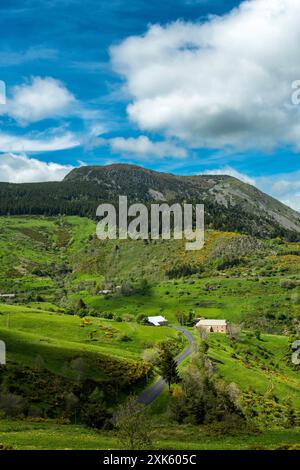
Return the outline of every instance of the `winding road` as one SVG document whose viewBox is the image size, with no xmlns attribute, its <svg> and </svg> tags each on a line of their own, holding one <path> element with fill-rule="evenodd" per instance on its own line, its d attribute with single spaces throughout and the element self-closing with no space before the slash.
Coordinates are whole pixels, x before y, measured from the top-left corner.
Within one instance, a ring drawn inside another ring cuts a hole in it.
<svg viewBox="0 0 300 470">
<path fill-rule="evenodd" d="M 138 403 L 145 404 L 143 405 L 148 405 L 156 399 L 163 391 L 167 384 L 162 377 L 150 387 L 143 392 L 137 399 Z M 170 326 L 170 327 L 179 331 L 183 333 L 187 339 L 188 343 L 188 347 L 184 351 L 178 355 L 176 359 L 176 363 L 179 364 L 190 355 L 193 351 L 193 347 L 194 339 L 192 334 L 188 331 L 181 327 L 177 326 Z"/>
</svg>

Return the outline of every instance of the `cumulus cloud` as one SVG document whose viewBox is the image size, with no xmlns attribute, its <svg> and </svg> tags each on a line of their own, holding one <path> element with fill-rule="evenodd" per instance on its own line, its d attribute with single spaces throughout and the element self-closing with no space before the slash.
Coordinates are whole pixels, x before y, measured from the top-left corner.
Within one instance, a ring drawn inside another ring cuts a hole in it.
<svg viewBox="0 0 300 470">
<path fill-rule="evenodd" d="M 61 82 L 50 77 L 43 78 L 34 76 L 30 82 L 17 86 L 12 89 L 12 94 L 11 98 L 7 100 L 7 104 L 3 108 L 2 112 L 10 116 L 21 123 L 26 123 L 39 121 L 46 118 L 50 118 L 65 115 L 76 102 L 75 98 Z"/>
<path fill-rule="evenodd" d="M 286 198 L 282 200 L 283 203 L 292 208 L 300 212 L 300 191 L 292 194 L 291 195 L 291 196 Z"/>
<path fill-rule="evenodd" d="M 113 138 L 109 140 L 109 144 L 112 150 L 116 152 L 120 152 L 124 154 L 137 155 L 141 158 L 149 157 L 154 156 L 160 158 L 164 157 L 169 156 L 176 158 L 183 158 L 187 156 L 187 153 L 185 149 L 177 146 L 171 142 L 163 141 L 154 142 L 150 140 L 147 136 L 140 136 L 136 138 L 125 138 L 121 137 Z"/>
<path fill-rule="evenodd" d="M 300 2 L 293 0 L 252 0 L 241 3 L 239 7 L 220 17 L 211 17 L 206 21 L 194 23 L 179 21 L 163 26 L 153 24 L 143 36 L 129 37 L 120 44 L 111 48 L 111 58 L 114 69 L 124 77 L 127 91 L 133 99 L 127 109 L 129 117 L 143 130 L 163 132 L 167 135 L 185 140 L 189 145 L 216 148 L 228 147 L 241 149 L 252 148 L 270 149 L 283 144 L 291 144 L 300 150 L 300 106 L 291 105 L 291 83 L 300 77 L 299 47 L 300 41 Z"/>
<path fill-rule="evenodd" d="M 266 176 L 257 178 L 257 183 L 260 188 L 267 193 L 278 199 L 282 202 L 296 210 L 300 212 L 300 171 L 295 171 L 295 172 L 284 174 Z"/>
<path fill-rule="evenodd" d="M 72 132 L 62 132 L 59 130 L 49 130 L 46 132 L 22 136 L 20 135 L 14 135 L 0 132 L 0 152 L 42 152 L 55 151 L 73 148 L 78 146 L 81 144 Z"/>
<path fill-rule="evenodd" d="M 47 163 L 34 158 L 30 158 L 25 155 L 17 155 L 10 153 L 0 155 L 0 182 L 11 182 L 15 183 L 30 182 L 53 181 L 59 181 L 63 179 L 65 175 L 73 169 L 73 167 L 69 165 L 62 165 L 51 162 Z"/>
</svg>

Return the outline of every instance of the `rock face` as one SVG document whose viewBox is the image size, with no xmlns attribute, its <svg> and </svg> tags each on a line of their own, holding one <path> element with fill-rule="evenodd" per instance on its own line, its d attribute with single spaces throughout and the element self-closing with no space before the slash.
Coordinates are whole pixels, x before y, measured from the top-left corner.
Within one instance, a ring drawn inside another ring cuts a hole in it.
<svg viewBox="0 0 300 470">
<path fill-rule="evenodd" d="M 283 236 L 291 240 L 300 239 L 300 214 L 250 185 L 230 176 L 208 175 L 181 176 L 153 171 L 137 166 L 120 164 L 105 166 L 87 166 L 72 170 L 62 182 L 19 184 L 0 183 L 0 214 L 39 214 L 52 215 L 63 214 L 95 217 L 97 206 L 103 202 L 117 203 L 119 195 L 127 195 L 130 203 L 139 202 L 149 204 L 153 202 L 166 202 L 170 204 L 176 202 L 204 203 L 205 209 L 206 226 L 222 230 L 236 231 L 262 237 Z"/>
<path fill-rule="evenodd" d="M 259 219 L 263 225 L 272 225 L 300 233 L 300 214 L 252 186 L 230 176 L 213 176 L 209 175 L 183 176 L 161 173 L 130 165 L 111 165 L 104 167 L 83 167 L 73 170 L 65 177 L 65 181 L 72 181 L 96 183 L 101 186 L 114 201 L 118 193 L 126 195 L 131 199 L 143 202 L 158 201 L 166 201 L 170 202 L 181 201 L 192 201 L 207 204 L 207 211 L 211 206 L 235 213 L 236 218 L 248 215 L 254 219 Z"/>
</svg>

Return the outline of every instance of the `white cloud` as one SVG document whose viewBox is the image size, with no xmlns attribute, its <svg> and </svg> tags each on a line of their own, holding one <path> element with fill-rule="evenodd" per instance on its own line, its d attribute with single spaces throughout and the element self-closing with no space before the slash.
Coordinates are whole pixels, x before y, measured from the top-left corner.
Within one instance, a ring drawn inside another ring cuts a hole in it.
<svg viewBox="0 0 300 470">
<path fill-rule="evenodd" d="M 12 97 L 7 100 L 7 105 L 3 107 L 2 112 L 12 117 L 17 121 L 21 123 L 26 123 L 39 121 L 46 118 L 50 118 L 65 115 L 76 102 L 75 98 L 61 82 L 50 77 L 43 78 L 37 77 L 33 77 L 30 83 L 23 84 L 12 89 Z"/>
<path fill-rule="evenodd" d="M 176 158 L 183 158 L 187 156 L 187 153 L 185 149 L 177 146 L 171 142 L 163 141 L 154 142 L 150 140 L 147 136 L 140 136 L 136 138 L 127 138 L 119 137 L 110 139 L 109 142 L 112 151 L 116 152 L 120 152 L 124 154 L 136 155 L 140 158 L 150 157 L 156 156 L 154 157 L 162 158 L 168 156 Z"/>
<path fill-rule="evenodd" d="M 25 155 L 5 154 L 0 155 L 0 182 L 11 182 L 15 183 L 28 182 L 57 181 L 62 180 L 67 173 L 71 171 L 73 167 L 69 165 L 62 165 L 51 162 L 47 163 L 34 158 L 30 158 Z"/>
<path fill-rule="evenodd" d="M 246 183 L 251 185 L 256 186 L 256 179 L 252 178 L 245 174 L 241 173 L 238 171 L 230 167 L 223 167 L 225 168 L 221 168 L 213 170 L 208 170 L 203 173 L 203 174 L 210 175 L 228 175 L 236 178 Z"/>
<path fill-rule="evenodd" d="M 137 137 L 130 137 L 126 138 L 122 137 L 107 138 L 100 136 L 105 132 L 105 128 L 101 125 L 96 125 L 90 129 L 89 134 L 83 139 L 83 143 L 86 149 L 108 146 L 112 152 L 121 154 L 125 157 L 132 157 L 133 159 L 144 160 L 155 157 L 160 158 L 170 157 L 179 159 L 187 157 L 188 154 L 185 148 L 171 141 L 152 141 L 147 136 L 141 135 Z"/>
<path fill-rule="evenodd" d="M 296 210 L 300 212 L 300 171 L 290 173 L 275 175 L 266 176 L 257 178 L 257 183 L 260 188 L 267 193 L 278 199 L 282 202 Z"/>
<path fill-rule="evenodd" d="M 5 67 L 19 65 L 28 62 L 40 60 L 51 60 L 56 58 L 58 54 L 57 50 L 41 46 L 34 46 L 20 52 L 11 51 L 11 50 L 0 51 L 0 67 Z"/>
<path fill-rule="evenodd" d="M 300 77 L 299 47 L 300 41 L 300 2 L 295 0 L 247 0 L 230 13 L 221 17 L 210 17 L 207 21 L 195 23 L 178 21 L 164 26 L 154 25 L 142 36 L 129 37 L 120 44 L 111 48 L 112 67 L 126 79 L 126 88 L 133 100 L 127 109 L 129 117 L 143 130 L 164 132 L 167 136 L 176 137 L 186 141 L 192 146 L 205 146 L 213 148 L 233 147 L 238 149 L 253 148 L 269 149 L 282 144 L 291 144 L 300 149 L 300 106 L 291 105 L 291 83 Z"/>
<path fill-rule="evenodd" d="M 59 129 L 51 129 L 46 132 L 24 136 L 8 134 L 0 132 L 0 152 L 42 152 L 55 151 L 73 148 L 78 146 L 81 144 L 72 132 L 63 132 Z"/>
<path fill-rule="evenodd" d="M 292 208 L 300 212 L 300 192 L 298 192 L 293 194 L 289 197 L 285 199 L 282 200 L 283 203 Z"/>
</svg>

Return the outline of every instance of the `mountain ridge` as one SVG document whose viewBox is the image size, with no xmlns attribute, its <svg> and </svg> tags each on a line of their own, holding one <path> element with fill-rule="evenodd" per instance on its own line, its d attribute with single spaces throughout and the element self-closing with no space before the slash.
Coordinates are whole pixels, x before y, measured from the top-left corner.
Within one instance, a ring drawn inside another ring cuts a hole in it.
<svg viewBox="0 0 300 470">
<path fill-rule="evenodd" d="M 161 179 L 165 182 L 168 181 L 174 183 L 174 181 L 181 182 L 185 182 L 189 185 L 193 193 L 188 196 L 194 196 L 193 189 L 198 185 L 200 190 L 206 189 L 212 193 L 218 189 L 224 189 L 217 194 L 216 200 L 219 204 L 228 207 L 228 203 L 235 205 L 235 201 L 230 196 L 234 196 L 242 198 L 246 198 L 250 204 L 254 202 L 255 196 L 261 199 L 260 209 L 264 209 L 264 204 L 269 203 L 277 206 L 277 210 L 280 212 L 284 210 L 289 213 L 290 217 L 296 220 L 296 222 L 283 220 L 287 217 L 274 211 L 269 213 L 286 228 L 296 230 L 300 230 L 300 215 L 294 210 L 253 186 L 247 183 L 242 182 L 237 178 L 227 175 L 200 175 L 182 176 L 169 173 L 158 172 L 153 170 L 145 169 L 139 166 L 126 164 L 117 164 L 115 165 L 81 167 L 73 170 L 65 177 L 64 181 L 72 181 L 77 180 L 82 181 L 99 182 L 95 175 L 101 174 L 102 178 L 105 173 L 113 175 L 116 171 L 131 172 L 143 173 Z M 250 193 L 245 192 L 241 195 L 241 188 L 247 188 Z M 162 192 L 162 200 L 169 200 Z M 156 192 L 160 192 L 153 188 L 148 188 Z M 221 183 L 224 187 L 217 187 Z M 226 195 L 226 187 L 228 190 Z"/>
<path fill-rule="evenodd" d="M 7 183 L 0 183 L 0 214 L 5 215 L 9 214 L 52 215 L 62 214 L 87 216 L 95 218 L 96 208 L 101 202 L 109 202 L 117 204 L 119 195 L 127 195 L 130 203 L 139 202 L 147 204 L 162 201 L 170 203 L 179 202 L 204 203 L 206 211 L 206 223 L 208 227 L 224 230 L 231 230 L 267 238 L 278 236 L 283 236 L 292 240 L 300 236 L 300 214 L 292 209 L 256 188 L 234 177 L 226 175 L 199 175 L 183 176 L 159 172 L 134 165 L 124 164 L 114 164 L 105 166 L 84 166 L 74 169 L 60 182 L 32 183 L 15 184 Z"/>
</svg>

